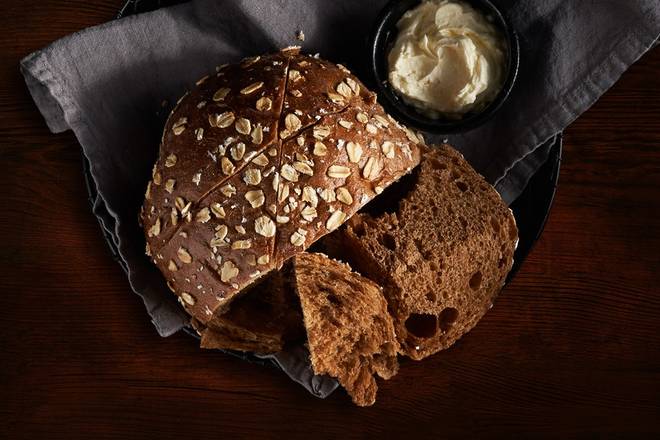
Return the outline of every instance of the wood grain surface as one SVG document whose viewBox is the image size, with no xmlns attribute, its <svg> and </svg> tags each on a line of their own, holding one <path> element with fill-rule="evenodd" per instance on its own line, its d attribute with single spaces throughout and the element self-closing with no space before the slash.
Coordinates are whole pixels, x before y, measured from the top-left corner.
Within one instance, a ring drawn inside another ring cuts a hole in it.
<svg viewBox="0 0 660 440">
<path fill-rule="evenodd" d="M 381 384 L 377 405 L 366 409 L 356 408 L 342 391 L 323 401 L 314 398 L 275 369 L 252 365 L 222 354 L 198 349 L 194 340 L 182 334 L 163 339 L 156 334 L 138 297 L 131 294 L 125 275 L 109 254 L 87 202 L 78 143 L 71 133 L 51 135 L 26 90 L 17 66 L 20 58 L 62 36 L 113 18 L 120 1 L 4 1 L 0 38 L 0 308 L 0 438 L 155 438 L 310 437 L 465 438 L 486 437 L 609 438 L 613 437 L 660 438 L 660 156 L 660 48 L 647 54 L 594 106 L 567 130 L 558 194 L 544 234 L 519 273 L 478 327 L 452 348 L 421 362 L 403 361 L 399 376 Z"/>
</svg>

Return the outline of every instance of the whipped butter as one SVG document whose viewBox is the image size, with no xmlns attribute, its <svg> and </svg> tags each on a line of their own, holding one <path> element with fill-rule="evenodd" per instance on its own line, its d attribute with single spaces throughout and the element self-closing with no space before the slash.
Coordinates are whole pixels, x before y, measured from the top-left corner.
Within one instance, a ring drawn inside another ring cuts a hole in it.
<svg viewBox="0 0 660 440">
<path fill-rule="evenodd" d="M 479 111 L 495 98 L 504 83 L 505 54 L 503 37 L 496 27 L 481 13 L 467 4 L 449 0 L 427 0 L 404 14 L 397 24 L 398 34 L 395 43 L 388 56 L 389 68 L 388 78 L 391 85 L 406 102 L 416 107 L 423 113 L 432 118 L 459 116 L 471 111 Z"/>
</svg>

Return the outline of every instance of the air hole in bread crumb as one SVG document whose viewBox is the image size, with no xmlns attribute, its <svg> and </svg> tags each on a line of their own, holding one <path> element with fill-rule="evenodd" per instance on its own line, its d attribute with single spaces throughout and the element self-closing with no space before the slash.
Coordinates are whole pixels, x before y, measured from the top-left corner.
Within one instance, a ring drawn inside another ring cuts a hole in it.
<svg viewBox="0 0 660 440">
<path fill-rule="evenodd" d="M 340 305 L 342 303 L 341 302 L 337 296 L 331 291 L 326 288 L 322 287 L 319 288 L 320 293 L 326 296 L 327 301 L 336 306 Z"/>
<path fill-rule="evenodd" d="M 463 228 L 466 228 L 468 224 L 467 220 L 463 217 L 459 217 L 459 221 Z"/>
<path fill-rule="evenodd" d="M 438 319 L 440 328 L 444 333 L 451 328 L 451 327 L 456 321 L 458 317 L 458 310 L 452 307 L 448 307 L 443 310 L 440 314 Z"/>
<path fill-rule="evenodd" d="M 395 239 L 392 235 L 385 233 L 387 234 L 383 234 L 379 237 L 378 242 L 383 246 L 392 251 L 396 251 L 396 243 Z"/>
<path fill-rule="evenodd" d="M 477 290 L 481 287 L 482 279 L 482 274 L 480 271 L 476 271 L 471 277 L 469 281 L 469 285 L 472 290 Z"/>
<path fill-rule="evenodd" d="M 456 181 L 455 183 L 458 188 L 463 192 L 465 192 L 469 189 L 468 185 L 464 182 L 460 181 Z"/>
<path fill-rule="evenodd" d="M 421 314 L 413 313 L 405 320 L 405 326 L 409 333 L 418 338 L 428 338 L 432 337 L 437 333 L 438 327 L 438 321 L 436 316 L 428 314 Z"/>
<path fill-rule="evenodd" d="M 457 171 L 454 168 L 453 170 L 452 168 L 451 173 L 452 180 L 456 180 L 460 178 L 461 176 L 461 174 Z"/>
<path fill-rule="evenodd" d="M 496 234 L 499 234 L 500 230 L 500 226 L 499 222 L 495 217 L 491 217 L 490 219 L 491 225 L 493 229 Z"/>
<path fill-rule="evenodd" d="M 433 292 L 427 292 L 425 295 L 426 299 L 431 302 L 435 303 L 437 299 L 437 295 Z"/>
<path fill-rule="evenodd" d="M 433 168 L 437 170 L 442 170 L 447 169 L 447 166 L 436 159 L 434 158 L 432 159 L 429 160 L 429 161 L 432 167 Z"/>
<path fill-rule="evenodd" d="M 355 233 L 357 237 L 363 237 L 366 233 L 364 222 L 359 222 L 353 225 L 352 224 L 352 229 L 354 233 Z"/>
<path fill-rule="evenodd" d="M 340 305 L 340 300 L 333 294 L 328 294 L 326 297 L 327 300 L 331 303 L 335 305 Z"/>
<path fill-rule="evenodd" d="M 439 269 L 438 265 L 433 261 L 430 261 L 429 263 L 429 267 L 433 272 L 437 272 Z M 425 258 L 426 258 L 428 259 L 429 258 L 425 256 Z"/>
</svg>

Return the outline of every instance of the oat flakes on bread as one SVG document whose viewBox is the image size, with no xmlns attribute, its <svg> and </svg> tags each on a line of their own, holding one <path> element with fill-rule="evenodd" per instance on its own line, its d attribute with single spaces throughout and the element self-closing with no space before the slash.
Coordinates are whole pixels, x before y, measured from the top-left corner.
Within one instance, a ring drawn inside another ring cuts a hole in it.
<svg viewBox="0 0 660 440">
<path fill-rule="evenodd" d="M 385 379 L 393 377 L 398 371 L 397 353 L 398 345 L 391 316 L 387 313 L 387 305 L 380 286 L 352 271 L 349 265 L 331 259 L 322 254 L 304 252 L 293 257 L 293 270 L 296 290 L 301 302 L 313 370 L 317 374 L 327 374 L 338 379 L 357 405 L 364 406 L 372 405 L 375 401 L 377 389 L 375 374 Z"/>
<path fill-rule="evenodd" d="M 375 95 L 345 68 L 311 56 L 301 55 L 297 49 L 287 49 L 275 54 L 253 58 L 221 67 L 217 73 L 201 79 L 193 90 L 181 99 L 166 123 L 158 159 L 147 187 L 141 218 L 147 240 L 147 251 L 189 313 L 202 324 L 227 311 L 232 300 L 253 282 L 340 225 L 385 188 L 408 172 L 418 163 L 420 139 L 412 132 L 389 117 L 377 103 Z"/>
<path fill-rule="evenodd" d="M 349 262 L 357 271 L 382 285 L 393 316 L 402 354 L 418 360 L 450 346 L 476 325 L 490 307 L 499 292 L 512 265 L 518 235 L 514 217 L 499 195 L 464 159 L 461 154 L 447 144 L 424 151 L 420 166 L 407 179 L 408 192 L 401 195 L 393 212 L 385 212 L 374 216 L 364 213 L 354 216 L 345 227 L 324 240 L 326 251 L 331 255 Z M 391 187 L 391 191 L 400 193 L 401 188 Z"/>
</svg>

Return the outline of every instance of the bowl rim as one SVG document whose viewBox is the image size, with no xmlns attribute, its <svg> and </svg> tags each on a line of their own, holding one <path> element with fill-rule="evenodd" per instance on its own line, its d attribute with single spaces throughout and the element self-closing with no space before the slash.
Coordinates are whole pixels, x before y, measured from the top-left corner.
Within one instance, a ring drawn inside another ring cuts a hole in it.
<svg viewBox="0 0 660 440">
<path fill-rule="evenodd" d="M 387 56 L 389 45 L 396 35 L 395 27 L 397 22 L 404 13 L 426 0 L 390 0 L 379 13 L 369 39 L 370 55 L 369 67 L 378 91 L 379 99 L 385 110 L 397 119 L 412 127 L 434 134 L 453 134 L 471 130 L 483 124 L 492 118 L 502 106 L 509 96 L 517 79 L 520 61 L 520 49 L 518 35 L 503 12 L 489 0 L 458 0 L 470 5 L 492 17 L 494 22 L 502 33 L 507 44 L 507 63 L 504 83 L 493 101 L 480 111 L 457 120 L 443 119 L 435 119 L 424 115 L 413 106 L 404 102 L 394 90 L 389 83 L 387 72 Z"/>
</svg>

